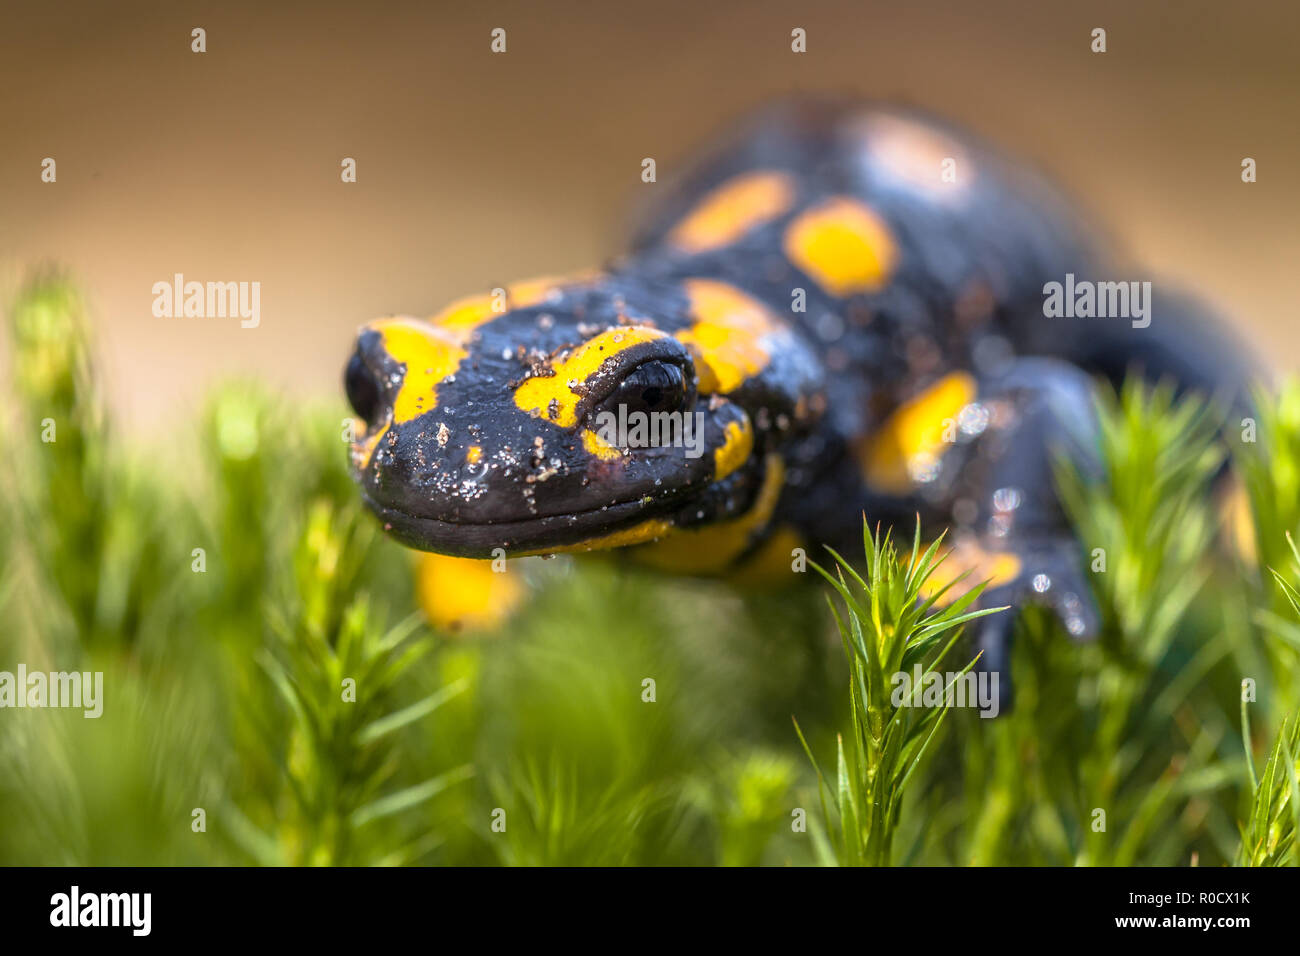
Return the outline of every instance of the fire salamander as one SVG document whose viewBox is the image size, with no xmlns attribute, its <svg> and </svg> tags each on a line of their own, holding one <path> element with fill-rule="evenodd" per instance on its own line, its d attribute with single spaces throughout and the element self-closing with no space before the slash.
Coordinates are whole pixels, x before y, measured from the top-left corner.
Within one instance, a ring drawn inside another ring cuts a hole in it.
<svg viewBox="0 0 1300 956">
<path fill-rule="evenodd" d="M 941 122 L 906 111 L 854 103 L 802 101 L 771 106 L 740 126 L 669 184 L 646 184 L 657 200 L 627 255 L 599 272 L 527 282 L 456 302 L 431 319 L 385 318 L 362 327 L 344 376 L 348 397 L 363 426 L 351 449 L 353 468 L 365 501 L 393 536 L 415 548 L 468 559 L 618 548 L 659 567 L 692 574 L 773 571 L 791 577 L 793 550 L 829 544 L 849 555 L 860 551 L 863 517 L 909 532 L 917 514 L 929 529 L 952 528 L 953 555 L 943 567 L 974 568 L 989 604 L 1045 603 L 1079 640 L 1098 626 L 1081 558 L 1053 490 L 1052 457 L 1062 450 L 1084 468 L 1094 467 L 1094 379 L 1122 377 L 1130 367 L 1207 392 L 1242 389 L 1247 365 L 1222 332 L 1190 303 L 1158 287 L 1140 304 L 1141 285 L 1109 268 L 1081 217 L 1036 176 Z M 1010 614 L 982 620 L 983 667 L 1004 667 Z M 1083 290 L 1096 280 L 1094 304 L 1056 318 L 1045 303 L 1051 282 Z M 695 430 L 665 429 L 656 443 L 624 425 L 668 413 Z"/>
</svg>

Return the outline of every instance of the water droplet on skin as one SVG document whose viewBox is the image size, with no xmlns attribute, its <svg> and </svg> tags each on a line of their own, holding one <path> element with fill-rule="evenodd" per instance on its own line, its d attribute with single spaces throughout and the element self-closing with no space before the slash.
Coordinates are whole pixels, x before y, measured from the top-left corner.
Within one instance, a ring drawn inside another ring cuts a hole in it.
<svg viewBox="0 0 1300 956">
<path fill-rule="evenodd" d="M 1011 487 L 1004 487 L 995 491 L 992 500 L 994 509 L 1000 512 L 1007 512 L 1016 510 L 1021 504 L 1022 496 L 1019 489 Z"/>
<path fill-rule="evenodd" d="M 972 403 L 963 407 L 959 413 L 957 420 L 960 432 L 967 437 L 974 437 L 979 435 L 988 427 L 991 417 L 989 409 L 981 403 Z"/>
<path fill-rule="evenodd" d="M 908 462 L 908 474 L 914 482 L 920 484 L 928 484 L 936 479 L 940 470 L 940 463 L 938 459 L 930 455 L 916 456 Z"/>
</svg>

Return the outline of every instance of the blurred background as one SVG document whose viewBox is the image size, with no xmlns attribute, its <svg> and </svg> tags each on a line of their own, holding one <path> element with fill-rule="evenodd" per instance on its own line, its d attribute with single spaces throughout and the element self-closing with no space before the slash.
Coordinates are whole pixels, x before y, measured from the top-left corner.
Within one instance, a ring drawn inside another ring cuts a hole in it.
<svg viewBox="0 0 1300 956">
<path fill-rule="evenodd" d="M 925 106 L 958 120 L 1052 173 L 1135 258 L 1208 297 L 1280 366 L 1294 366 L 1300 346 L 1290 333 L 1297 283 L 1299 168 L 1300 6 L 1274 2 L 1089 3 L 955 2 L 698 3 L 662 0 L 650 6 L 563 2 L 454 4 L 50 3 L 9 8 L 0 35 L 0 289 L 8 300 L 28 266 L 51 261 L 66 266 L 85 289 L 112 410 L 131 427 L 150 431 L 188 416 L 211 380 L 244 372 L 297 393 L 335 396 L 351 334 L 362 321 L 386 312 L 430 313 L 452 298 L 525 277 L 593 265 L 620 250 L 629 211 L 641 199 L 640 158 L 656 156 L 661 177 L 734 114 L 789 91 L 848 91 Z M 246 331 L 233 320 L 155 319 L 151 286 L 178 271 L 188 279 L 261 282 L 262 325 Z M 507 29 L 508 53 L 488 52 L 493 27 Z M 357 159 L 358 183 L 340 183 L 341 158 Z M 790 53 L 790 30 L 807 29 L 808 53 Z M 1090 53 L 1090 30 L 1107 29 L 1108 53 Z M 1239 162 L 1257 159 L 1259 182 L 1242 184 Z M 57 159 L 58 183 L 41 183 L 41 160 Z M 207 53 L 191 53 L 191 29 L 207 30 Z"/>
</svg>

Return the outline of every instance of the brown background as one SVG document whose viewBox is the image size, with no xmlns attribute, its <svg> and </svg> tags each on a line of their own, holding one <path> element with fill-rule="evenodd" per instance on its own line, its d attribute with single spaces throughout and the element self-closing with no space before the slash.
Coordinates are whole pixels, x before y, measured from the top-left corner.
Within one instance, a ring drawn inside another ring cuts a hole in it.
<svg viewBox="0 0 1300 956">
<path fill-rule="evenodd" d="M 655 156 L 662 179 L 691 145 L 738 111 L 791 90 L 851 91 L 923 105 L 953 117 L 1046 167 L 1155 274 L 1175 274 L 1227 312 L 1281 366 L 1294 366 L 1300 196 L 1300 5 L 1293 3 L 882 3 L 662 2 L 302 5 L 57 3 L 5 11 L 0 36 L 0 292 L 9 295 L 27 268 L 46 261 L 65 265 L 87 291 L 114 403 L 133 424 L 149 429 L 188 411 L 211 378 L 239 373 L 262 376 L 300 393 L 335 394 L 352 332 L 361 321 L 386 312 L 428 313 L 457 296 L 532 275 L 595 265 L 618 249 L 627 211 L 642 193 L 640 159 Z M 177 272 L 196 280 L 260 280 L 263 325 L 243 331 L 233 319 L 154 319 L 151 286 Z M 1260 182 L 1245 186 L 1238 178 L 1244 155 L 1258 159 Z M 507 28 L 509 53 L 489 53 L 489 30 Z M 358 184 L 338 181 L 343 156 L 358 160 Z M 1091 54 L 1089 32 L 1106 27 L 1110 52 Z M 190 53 L 190 29 L 207 28 L 208 53 Z M 808 30 L 808 53 L 789 52 L 792 27 Z M 40 161 L 57 159 L 58 183 L 40 183 Z"/>
</svg>

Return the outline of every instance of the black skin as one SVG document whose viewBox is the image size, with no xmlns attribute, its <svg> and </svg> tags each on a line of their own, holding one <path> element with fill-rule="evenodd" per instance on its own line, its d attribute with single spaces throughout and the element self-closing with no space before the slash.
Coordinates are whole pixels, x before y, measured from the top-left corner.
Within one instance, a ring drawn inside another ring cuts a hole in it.
<svg viewBox="0 0 1300 956">
<path fill-rule="evenodd" d="M 438 408 L 388 430 L 371 459 L 353 456 L 363 496 L 391 533 L 413 547 L 470 557 L 567 549 L 655 518 L 677 529 L 704 529 L 747 514 L 776 456 L 785 470 L 779 502 L 731 566 L 758 550 L 775 527 L 792 527 L 809 546 L 828 544 L 848 555 L 861 549 L 861 515 L 909 534 L 917 513 L 934 533 L 945 527 L 989 550 L 1019 557 L 1023 573 L 985 593 L 984 605 L 1046 603 L 1079 640 L 1093 636 L 1098 623 L 1081 557 L 1052 487 L 1051 456 L 1063 450 L 1082 468 L 1093 467 L 1094 425 L 1091 397 L 1096 377 L 1116 381 L 1131 370 L 1241 402 L 1252 365 L 1222 329 L 1187 302 L 1155 282 L 1153 322 L 1140 330 L 1124 319 L 1045 319 L 1044 284 L 1064 277 L 1143 280 L 1142 271 L 1108 265 L 1080 215 L 1029 170 L 1011 165 L 977 140 L 927 117 L 854 103 L 805 100 L 777 105 L 750 119 L 669 184 L 651 186 L 655 200 L 627 255 L 595 279 L 560 286 L 548 301 L 508 310 L 477 328 L 452 379 L 438 386 Z M 957 370 L 975 378 L 979 410 L 999 410 L 989 427 L 962 432 L 932 476 L 903 493 L 871 487 L 854 452 L 905 402 Z M 837 298 L 788 259 L 781 240 L 795 215 L 828 196 L 850 196 L 886 221 L 898 248 L 897 263 L 885 287 Z M 676 340 L 693 322 L 683 280 L 718 279 L 767 305 L 784 324 L 765 367 L 724 395 L 700 390 L 700 353 Z M 754 449 L 742 466 L 718 481 L 712 454 L 688 460 L 678 448 L 632 449 L 616 464 L 594 458 L 578 438 L 579 427 L 609 400 L 706 413 L 707 449 L 720 448 L 729 423 L 748 422 Z M 715 250 L 688 253 L 671 242 L 672 229 L 716 188 L 751 170 L 787 172 L 798 185 L 794 207 Z M 528 414 L 511 400 L 516 387 L 603 330 L 647 323 L 671 336 L 617 354 L 585 384 L 577 426 L 565 427 Z M 405 367 L 386 353 L 375 331 L 362 330 L 345 378 L 357 414 L 375 427 L 388 419 Z M 951 149 L 966 187 L 949 193 L 909 175 L 872 148 L 899 126 L 936 137 L 935 164 Z M 981 622 L 982 667 L 1004 670 L 1012 615 L 996 615 Z M 489 468 L 465 460 L 470 445 L 489 450 Z M 791 312 L 794 288 L 806 292 L 806 311 Z"/>
</svg>

